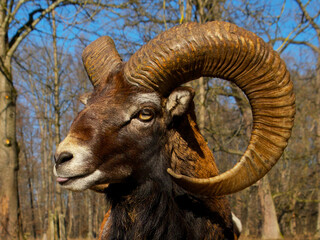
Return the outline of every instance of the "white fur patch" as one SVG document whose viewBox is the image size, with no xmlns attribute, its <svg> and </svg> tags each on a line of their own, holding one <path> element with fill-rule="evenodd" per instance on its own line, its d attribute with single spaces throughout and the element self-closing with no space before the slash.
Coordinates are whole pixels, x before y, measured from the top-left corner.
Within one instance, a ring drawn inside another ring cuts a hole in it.
<svg viewBox="0 0 320 240">
<path fill-rule="evenodd" d="M 59 156 L 62 152 L 68 152 L 72 154 L 73 158 L 67 162 L 66 162 L 57 169 L 57 173 L 59 177 L 72 177 L 80 175 L 84 175 L 87 174 L 88 164 L 88 160 L 92 159 L 92 154 L 89 148 L 85 146 L 78 145 L 76 139 L 69 136 L 67 136 L 59 145 L 57 151 L 56 151 Z"/>
<path fill-rule="evenodd" d="M 104 175 L 104 173 L 97 169 L 92 173 L 84 177 L 77 178 L 75 179 L 71 179 L 70 182 L 66 182 L 66 183 L 62 185 L 62 187 L 70 190 L 77 191 L 82 191 L 87 189 L 91 187 L 101 179 Z"/>
<path fill-rule="evenodd" d="M 232 211 L 232 220 L 235 225 L 237 228 L 240 234 L 242 231 L 242 227 L 241 220 L 237 217 L 236 216 Z"/>
<path fill-rule="evenodd" d="M 104 173 L 97 169 L 93 171 L 89 167 L 93 157 L 91 152 L 89 148 L 78 144 L 76 139 L 69 136 L 67 136 L 64 141 L 62 141 L 58 147 L 57 151 L 57 155 L 67 151 L 73 155 L 72 159 L 58 166 L 55 165 L 53 170 L 55 177 L 67 178 L 71 179 L 62 184 L 62 187 L 75 191 L 81 191 L 89 188 L 99 181 L 100 179 L 104 177 Z"/>
<path fill-rule="evenodd" d="M 142 104 L 148 102 L 150 102 L 156 104 L 158 106 L 160 106 L 161 102 L 161 100 L 158 94 L 156 93 L 144 93 L 140 94 L 136 96 L 135 96 L 133 100 L 138 104 Z"/>
<path fill-rule="evenodd" d="M 146 103 L 151 103 L 159 107 L 160 109 L 161 104 L 161 100 L 160 96 L 156 93 L 143 93 L 133 96 L 131 101 L 133 104 L 129 106 L 128 107 L 124 112 L 125 116 L 124 116 L 126 120 L 129 120 L 132 116 L 140 107 L 142 105 Z"/>
</svg>

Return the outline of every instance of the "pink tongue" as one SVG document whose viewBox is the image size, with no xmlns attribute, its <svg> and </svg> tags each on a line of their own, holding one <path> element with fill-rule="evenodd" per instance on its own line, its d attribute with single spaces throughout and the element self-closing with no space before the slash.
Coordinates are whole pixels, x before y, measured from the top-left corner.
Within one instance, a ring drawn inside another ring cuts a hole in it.
<svg viewBox="0 0 320 240">
<path fill-rule="evenodd" d="M 65 182 L 69 180 L 69 178 L 59 177 L 57 177 L 56 180 L 57 182 L 61 183 Z"/>
</svg>

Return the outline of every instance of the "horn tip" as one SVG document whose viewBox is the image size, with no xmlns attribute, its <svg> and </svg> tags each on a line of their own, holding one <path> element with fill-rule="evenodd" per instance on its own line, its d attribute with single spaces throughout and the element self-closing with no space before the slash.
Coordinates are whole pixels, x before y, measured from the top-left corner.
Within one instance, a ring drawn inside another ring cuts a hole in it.
<svg viewBox="0 0 320 240">
<path fill-rule="evenodd" d="M 183 176 L 179 174 L 177 174 L 170 168 L 167 169 L 167 173 L 169 173 L 173 178 L 177 179 L 181 179 Z"/>
</svg>

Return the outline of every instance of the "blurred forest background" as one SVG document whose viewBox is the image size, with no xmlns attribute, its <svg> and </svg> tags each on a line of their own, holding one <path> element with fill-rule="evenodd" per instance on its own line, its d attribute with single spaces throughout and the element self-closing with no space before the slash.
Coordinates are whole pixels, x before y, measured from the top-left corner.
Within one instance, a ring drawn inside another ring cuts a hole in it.
<svg viewBox="0 0 320 240">
<path fill-rule="evenodd" d="M 136 0 L 82 0 L 40 0 L 36 1 L 20 0 L 0 0 L 0 197 L 0 239 L 94 239 L 99 232 L 99 226 L 108 208 L 103 195 L 91 191 L 73 192 L 60 189 L 53 176 L 53 154 L 58 143 L 64 138 L 73 119 L 82 107 L 79 101 L 80 95 L 92 90 L 81 62 L 81 53 L 85 46 L 100 36 L 107 35 L 113 38 L 122 57 L 126 60 L 145 43 L 161 32 L 175 25 L 190 21 L 203 22 L 215 20 L 229 21 L 252 31 L 269 43 L 279 52 L 289 68 L 295 87 L 297 110 L 294 131 L 288 147 L 279 162 L 265 178 L 242 192 L 229 196 L 233 212 L 241 219 L 243 226 L 243 238 L 288 239 L 320 239 L 320 47 L 320 2 L 316 0 L 175 0 L 156 0 L 152 1 Z M 197 91 L 196 100 L 199 125 L 215 155 L 221 172 L 231 168 L 239 159 L 248 144 L 251 128 L 251 110 L 245 97 L 238 88 L 225 81 L 202 78 L 191 84 Z"/>
</svg>

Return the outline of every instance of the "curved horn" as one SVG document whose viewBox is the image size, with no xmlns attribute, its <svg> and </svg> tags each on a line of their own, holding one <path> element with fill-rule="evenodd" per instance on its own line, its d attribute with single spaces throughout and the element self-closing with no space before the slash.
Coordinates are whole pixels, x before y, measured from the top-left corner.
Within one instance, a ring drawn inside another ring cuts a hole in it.
<svg viewBox="0 0 320 240">
<path fill-rule="evenodd" d="M 95 88 L 102 80 L 106 80 L 111 71 L 115 69 L 117 65 L 121 63 L 122 61 L 115 47 L 113 40 L 109 36 L 105 36 L 99 38 L 87 46 L 84 50 L 82 54 L 82 59 L 89 78 Z"/>
<path fill-rule="evenodd" d="M 251 104 L 253 116 L 253 128 L 249 145 L 240 160 L 232 169 L 212 178 L 200 179 L 179 175 L 168 169 L 175 182 L 187 190 L 196 194 L 215 195 L 224 195 L 239 191 L 251 185 L 263 177 L 273 166 L 281 156 L 290 136 L 295 112 L 293 86 L 284 63 L 270 45 L 266 44 L 263 40 L 252 33 L 229 23 L 221 22 L 210 22 L 206 24 L 189 23 L 170 29 L 149 42 L 131 57 L 124 70 L 127 81 L 158 91 L 166 96 L 175 88 L 184 83 L 202 76 L 218 77 L 234 82 L 247 96 Z"/>
</svg>

